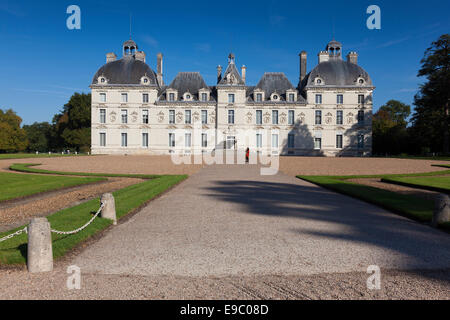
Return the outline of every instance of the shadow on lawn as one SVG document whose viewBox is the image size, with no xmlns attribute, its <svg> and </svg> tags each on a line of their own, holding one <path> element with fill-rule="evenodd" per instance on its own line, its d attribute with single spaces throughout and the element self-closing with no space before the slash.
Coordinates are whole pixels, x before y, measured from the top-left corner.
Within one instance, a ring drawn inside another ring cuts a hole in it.
<svg viewBox="0 0 450 320">
<path fill-rule="evenodd" d="M 331 223 L 345 227 L 336 232 L 319 231 L 306 229 L 305 225 L 293 223 L 291 231 L 295 234 L 308 234 L 312 237 L 350 241 L 388 249 L 410 258 L 408 264 L 403 265 L 408 269 L 421 274 L 418 270 L 423 269 L 423 262 L 439 259 L 442 265 L 435 268 L 448 269 L 450 265 L 450 238 L 444 233 L 410 220 L 406 220 L 394 214 L 383 213 L 383 209 L 316 186 L 243 180 L 241 181 L 216 181 L 214 187 L 208 188 L 210 196 L 224 201 L 238 203 L 246 207 L 245 211 L 256 215 L 295 218 L 306 221 L 310 220 L 314 221 Z"/>
</svg>

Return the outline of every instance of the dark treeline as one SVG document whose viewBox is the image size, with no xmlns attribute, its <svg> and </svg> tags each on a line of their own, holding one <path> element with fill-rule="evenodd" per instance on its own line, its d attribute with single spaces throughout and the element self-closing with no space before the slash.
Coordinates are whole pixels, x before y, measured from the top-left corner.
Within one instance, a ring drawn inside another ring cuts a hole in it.
<svg viewBox="0 0 450 320">
<path fill-rule="evenodd" d="M 30 125 L 25 125 L 21 128 L 22 119 L 11 109 L 4 111 L 0 110 L 0 152 L 4 153 L 21 152 L 59 152 L 68 150 L 80 152 L 86 152 L 90 151 L 91 99 L 91 94 L 75 93 L 61 111 L 53 117 L 52 123 L 44 122 L 36 122 Z"/>
</svg>

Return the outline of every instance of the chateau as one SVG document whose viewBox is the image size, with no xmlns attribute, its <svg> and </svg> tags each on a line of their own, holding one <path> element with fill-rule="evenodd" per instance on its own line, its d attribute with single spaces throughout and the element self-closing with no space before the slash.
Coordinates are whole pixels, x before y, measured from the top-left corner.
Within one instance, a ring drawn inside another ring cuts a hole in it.
<svg viewBox="0 0 450 320">
<path fill-rule="evenodd" d="M 207 85 L 199 72 L 179 72 L 169 84 L 165 84 L 163 73 L 163 56 L 158 52 L 156 72 L 147 65 L 145 52 L 138 50 L 137 44 L 131 39 L 123 43 L 123 56 L 119 60 L 114 53 L 106 53 L 106 63 L 95 74 L 92 81 L 92 154 L 167 154 L 171 153 L 194 154 L 221 149 L 245 150 L 248 146 L 252 152 L 286 155 L 366 156 L 371 154 L 372 114 L 372 96 L 375 88 L 368 73 L 358 65 L 358 53 L 351 52 L 343 59 L 342 44 L 333 40 L 318 55 L 318 64 L 307 74 L 307 53 L 303 51 L 299 56 L 299 81 L 295 87 L 283 73 L 265 72 L 256 86 L 247 84 L 245 64 L 239 69 L 234 55 L 230 53 L 225 71 L 221 66 L 217 66 L 217 84 Z"/>
</svg>

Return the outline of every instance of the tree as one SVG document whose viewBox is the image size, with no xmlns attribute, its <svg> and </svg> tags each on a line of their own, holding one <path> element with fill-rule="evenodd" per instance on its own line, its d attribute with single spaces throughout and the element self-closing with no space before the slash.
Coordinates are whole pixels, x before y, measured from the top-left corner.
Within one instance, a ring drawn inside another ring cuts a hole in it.
<svg viewBox="0 0 450 320">
<path fill-rule="evenodd" d="M 64 107 L 60 114 L 55 115 L 53 119 L 54 132 L 52 136 L 53 144 L 53 148 L 61 149 L 68 148 L 73 148 L 79 151 L 87 151 L 90 149 L 91 139 L 90 135 L 91 117 L 91 94 L 75 93 Z"/>
<path fill-rule="evenodd" d="M 432 43 L 431 47 L 426 50 L 424 57 L 421 61 L 422 66 L 417 75 L 426 77 L 427 82 L 421 85 L 420 91 L 415 97 L 415 112 L 412 119 L 414 135 L 419 138 L 423 146 L 430 148 L 432 151 L 439 152 L 449 153 L 449 142 L 450 136 L 449 119 L 450 83 L 450 34 L 444 34 L 436 41 Z"/>
<path fill-rule="evenodd" d="M 37 151 L 42 152 L 46 152 L 50 150 L 50 142 L 52 134 L 52 126 L 47 122 L 42 122 L 40 123 L 36 122 L 31 125 L 24 125 L 23 128 L 25 131 L 28 138 L 29 144 L 27 148 L 27 152 L 33 152 Z"/>
<path fill-rule="evenodd" d="M 12 109 L 9 109 L 4 112 L 4 111 L 0 109 L 0 152 L 14 152 L 23 151 L 27 147 L 28 143 L 25 131 L 20 127 L 22 120 Z"/>
<path fill-rule="evenodd" d="M 390 100 L 384 105 L 374 114 L 372 123 L 373 137 L 373 154 L 389 154 L 393 155 L 408 151 L 408 142 L 407 119 L 411 112 L 410 106 L 396 100 Z"/>
</svg>

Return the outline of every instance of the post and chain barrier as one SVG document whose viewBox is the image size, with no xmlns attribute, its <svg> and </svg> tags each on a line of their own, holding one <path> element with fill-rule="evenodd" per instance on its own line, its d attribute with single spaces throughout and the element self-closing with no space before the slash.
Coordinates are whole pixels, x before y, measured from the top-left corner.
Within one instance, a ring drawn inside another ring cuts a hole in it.
<svg viewBox="0 0 450 320">
<path fill-rule="evenodd" d="M 23 232 L 27 233 L 27 227 L 24 227 L 24 228 L 17 231 L 11 234 L 4 237 L 0 238 L 0 242 L 2 242 L 6 240 L 10 239 L 23 233 Z"/>
<path fill-rule="evenodd" d="M 94 216 L 84 225 L 72 231 L 61 231 L 53 229 L 51 229 L 51 232 L 61 235 L 69 235 L 77 233 L 81 231 L 91 224 L 94 220 L 100 213 L 104 207 L 106 205 L 103 203 L 102 202 L 100 207 Z"/>
</svg>

